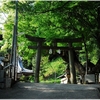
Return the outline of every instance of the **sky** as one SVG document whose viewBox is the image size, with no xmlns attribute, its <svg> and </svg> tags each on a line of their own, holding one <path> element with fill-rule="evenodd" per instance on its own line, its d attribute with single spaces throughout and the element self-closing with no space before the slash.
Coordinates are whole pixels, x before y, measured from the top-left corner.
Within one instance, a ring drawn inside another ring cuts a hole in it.
<svg viewBox="0 0 100 100">
<path fill-rule="evenodd" d="M 7 15 L 2 12 L 0 12 L 0 29 L 3 29 L 4 28 L 2 24 L 3 23 L 4 23 L 6 19 L 5 15 Z M 0 8 L 1 10 L 2 2 L 2 1 L 0 0 Z"/>
<path fill-rule="evenodd" d="M 4 14 L 0 13 L 0 28 L 4 28 L 3 27 L 2 23 L 1 25 L 2 21 L 3 15 Z M 2 5 L 2 1 L 0 1 L 0 9 Z"/>
</svg>

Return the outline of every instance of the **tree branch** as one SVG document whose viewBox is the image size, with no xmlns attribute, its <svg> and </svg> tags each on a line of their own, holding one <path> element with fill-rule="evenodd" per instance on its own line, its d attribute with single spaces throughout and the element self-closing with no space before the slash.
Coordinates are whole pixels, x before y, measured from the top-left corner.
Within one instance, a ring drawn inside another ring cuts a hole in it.
<svg viewBox="0 0 100 100">
<path fill-rule="evenodd" d="M 68 1 L 66 2 L 62 5 L 61 6 L 56 8 L 43 11 L 39 12 L 35 12 L 38 13 L 44 13 L 51 12 L 63 9 L 65 6 L 66 5 L 70 2 Z"/>
</svg>

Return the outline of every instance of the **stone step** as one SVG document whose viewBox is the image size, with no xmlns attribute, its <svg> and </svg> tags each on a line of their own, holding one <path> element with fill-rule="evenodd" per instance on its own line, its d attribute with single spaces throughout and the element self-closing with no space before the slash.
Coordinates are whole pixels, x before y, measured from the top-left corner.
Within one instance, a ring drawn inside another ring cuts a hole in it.
<svg viewBox="0 0 100 100">
<path fill-rule="evenodd" d="M 12 79 L 10 78 L 2 78 L 4 79 L 0 79 L 0 88 L 10 88 L 12 83 Z"/>
<path fill-rule="evenodd" d="M 4 78 L 0 78 L 0 83 L 2 83 L 6 80 Z"/>
<path fill-rule="evenodd" d="M 0 64 L 0 70 L 4 69 L 3 68 Z"/>
<path fill-rule="evenodd" d="M 2 90 L 5 86 L 5 84 L 4 83 L 0 83 L 0 87 Z"/>
<path fill-rule="evenodd" d="M 12 79 L 10 78 L 5 75 L 5 71 L 4 70 L 0 70 L 0 88 L 10 88 L 12 83 Z"/>
<path fill-rule="evenodd" d="M 12 79 L 10 78 L 6 78 L 5 81 L 5 88 L 10 88 L 12 83 Z"/>
<path fill-rule="evenodd" d="M 0 70 L 0 78 L 4 78 L 5 76 L 5 75 L 4 72 L 5 74 L 4 70 Z"/>
</svg>

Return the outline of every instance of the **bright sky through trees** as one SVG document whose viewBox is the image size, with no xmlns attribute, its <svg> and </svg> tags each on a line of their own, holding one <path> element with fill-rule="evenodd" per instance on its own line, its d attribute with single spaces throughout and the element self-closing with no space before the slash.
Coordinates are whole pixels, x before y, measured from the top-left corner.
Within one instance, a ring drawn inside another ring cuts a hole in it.
<svg viewBox="0 0 100 100">
<path fill-rule="evenodd" d="M 0 1 L 0 11 L 1 9 L 0 16 L 0 29 L 1 29 L 5 28 L 3 26 L 3 24 L 7 18 L 7 14 L 6 14 L 1 10 L 2 8 L 2 1 Z"/>
</svg>

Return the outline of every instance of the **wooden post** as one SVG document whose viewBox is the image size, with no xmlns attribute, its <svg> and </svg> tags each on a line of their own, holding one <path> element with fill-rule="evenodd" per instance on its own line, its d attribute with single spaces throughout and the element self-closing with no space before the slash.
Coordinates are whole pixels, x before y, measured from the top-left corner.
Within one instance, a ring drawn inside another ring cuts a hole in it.
<svg viewBox="0 0 100 100">
<path fill-rule="evenodd" d="M 55 41 L 53 44 L 54 47 L 57 47 L 57 43 Z M 56 49 L 53 49 L 53 54 L 57 53 L 56 52 Z"/>
<path fill-rule="evenodd" d="M 1 34 L 0 36 L 0 40 L 3 40 L 3 38 Z"/>
<path fill-rule="evenodd" d="M 37 47 L 36 59 L 36 63 L 35 76 L 35 83 L 39 83 L 39 74 L 40 66 L 41 56 L 41 52 L 42 42 L 38 42 L 37 45 L 38 49 Z"/>
<path fill-rule="evenodd" d="M 69 62 L 70 70 L 71 80 L 70 80 L 72 84 L 76 84 L 76 73 L 74 63 L 73 50 L 71 49 L 72 47 L 72 43 L 69 43 L 69 46 L 70 50 L 68 51 L 69 55 Z"/>
<path fill-rule="evenodd" d="M 15 16 L 14 29 L 13 37 L 12 50 L 12 60 L 11 58 L 12 64 L 12 77 L 11 75 L 12 79 L 14 79 L 15 82 L 17 79 L 16 65 L 17 65 L 16 61 L 17 57 L 17 36 L 18 32 L 17 34 L 18 24 L 18 0 L 16 0 L 15 3 Z M 10 70 L 11 72 L 11 69 Z"/>
</svg>

